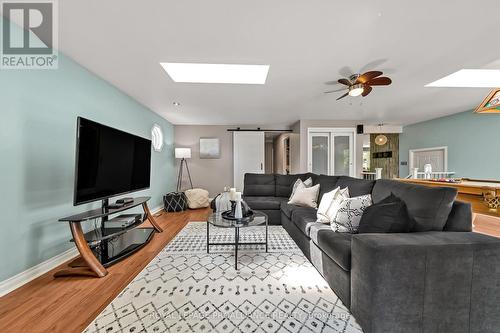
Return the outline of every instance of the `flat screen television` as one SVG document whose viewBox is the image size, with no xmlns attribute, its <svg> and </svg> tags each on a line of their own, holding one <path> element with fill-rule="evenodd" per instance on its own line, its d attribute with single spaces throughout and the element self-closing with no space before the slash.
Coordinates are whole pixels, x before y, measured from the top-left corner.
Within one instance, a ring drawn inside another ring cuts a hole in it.
<svg viewBox="0 0 500 333">
<path fill-rule="evenodd" d="M 76 166 L 75 177 L 74 206 L 93 201 L 106 199 L 110 197 L 144 189 L 150 188 L 151 150 L 151 141 L 146 139 L 78 116 L 77 126 Z"/>
</svg>

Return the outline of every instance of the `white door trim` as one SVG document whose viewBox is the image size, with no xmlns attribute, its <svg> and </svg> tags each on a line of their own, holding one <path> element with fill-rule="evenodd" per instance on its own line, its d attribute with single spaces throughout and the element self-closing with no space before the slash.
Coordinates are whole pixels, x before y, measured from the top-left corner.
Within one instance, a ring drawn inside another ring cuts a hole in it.
<svg viewBox="0 0 500 333">
<path fill-rule="evenodd" d="M 442 171 L 448 171 L 448 146 L 441 146 L 437 147 L 424 148 L 414 149 L 410 149 L 409 152 L 409 171 L 411 175 L 414 163 L 414 153 L 417 152 L 441 150 L 444 152 L 444 170 Z"/>
<path fill-rule="evenodd" d="M 348 134 L 353 141 L 350 141 L 351 147 L 351 158 L 352 162 L 350 168 L 350 177 L 356 177 L 356 157 L 357 152 L 356 149 L 357 141 L 356 128 L 352 127 L 311 127 L 307 129 L 307 168 L 308 172 L 312 172 L 312 152 L 311 148 L 312 136 L 315 133 L 319 134 L 324 133 L 324 134 L 329 133 L 330 157 L 328 163 L 328 172 L 331 173 L 331 171 L 334 155 L 334 136 L 337 135 Z"/>
</svg>

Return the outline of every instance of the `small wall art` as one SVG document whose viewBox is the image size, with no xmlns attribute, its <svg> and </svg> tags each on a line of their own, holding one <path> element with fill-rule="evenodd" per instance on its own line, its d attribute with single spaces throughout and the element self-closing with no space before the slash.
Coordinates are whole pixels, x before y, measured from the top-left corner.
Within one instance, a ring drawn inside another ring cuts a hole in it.
<svg viewBox="0 0 500 333">
<path fill-rule="evenodd" d="M 200 138 L 200 159 L 219 159 L 220 157 L 220 145 L 219 138 Z"/>
</svg>

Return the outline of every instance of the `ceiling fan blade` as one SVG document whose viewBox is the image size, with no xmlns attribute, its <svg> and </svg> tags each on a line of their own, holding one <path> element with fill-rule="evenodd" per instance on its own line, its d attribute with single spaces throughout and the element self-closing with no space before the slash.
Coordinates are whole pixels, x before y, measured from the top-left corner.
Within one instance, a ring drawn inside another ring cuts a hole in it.
<svg viewBox="0 0 500 333">
<path fill-rule="evenodd" d="M 383 74 L 381 71 L 369 71 L 359 76 L 357 80 L 356 79 L 356 83 L 360 83 L 364 84 L 373 79 Z"/>
<path fill-rule="evenodd" d="M 341 89 L 334 90 L 328 91 L 323 92 L 326 93 L 332 93 L 342 91 L 344 91 L 349 88 L 343 88 Z"/>
<path fill-rule="evenodd" d="M 368 69 L 377 68 L 388 61 L 388 59 L 384 58 L 380 58 L 382 59 L 377 59 L 370 62 L 364 65 L 359 71 L 361 73 L 370 70 Z"/>
<path fill-rule="evenodd" d="M 348 92 L 343 95 L 337 98 L 336 100 L 339 100 L 347 96 L 348 96 Z"/>
<path fill-rule="evenodd" d="M 392 81 L 390 78 L 386 77 L 377 77 L 367 82 L 367 84 L 371 86 L 376 86 L 389 85 L 393 82 Z"/>
<path fill-rule="evenodd" d="M 328 81 L 323 84 L 327 85 L 337 85 L 340 83 L 336 80 L 334 81 Z"/>
<path fill-rule="evenodd" d="M 339 83 L 349 86 L 353 85 L 352 84 L 348 79 L 344 78 L 340 79 L 339 78 L 338 83 Z"/>
<path fill-rule="evenodd" d="M 364 86 L 364 92 L 363 90 L 362 96 L 365 97 L 372 91 L 372 87 L 367 85 Z"/>
</svg>

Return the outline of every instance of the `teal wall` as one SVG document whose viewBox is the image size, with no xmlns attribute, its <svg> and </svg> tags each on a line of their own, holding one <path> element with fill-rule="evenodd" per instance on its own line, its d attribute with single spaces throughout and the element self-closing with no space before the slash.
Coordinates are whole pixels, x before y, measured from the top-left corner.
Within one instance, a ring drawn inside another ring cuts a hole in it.
<svg viewBox="0 0 500 333">
<path fill-rule="evenodd" d="M 448 146 L 448 171 L 455 171 L 457 177 L 492 179 L 500 180 L 500 136 L 500 114 L 476 114 L 471 111 L 465 112 L 403 127 L 403 132 L 400 136 L 400 161 L 409 161 L 409 150 L 413 149 L 444 146 Z M 400 176 L 404 177 L 409 174 L 408 166 L 400 166 Z"/>
<path fill-rule="evenodd" d="M 76 122 L 77 116 L 82 116 L 140 136 L 151 138 L 150 130 L 155 122 L 164 130 L 165 144 L 162 153 L 152 151 L 152 166 L 151 189 L 132 194 L 153 196 L 149 208 L 160 207 L 163 194 L 174 189 L 175 177 L 173 153 L 173 125 L 164 119 L 66 57 L 60 54 L 58 70 L 0 70 L 0 249 L 0 282 L 10 277 L 71 248 L 69 241 L 71 237 L 68 225 L 57 221 L 61 217 L 86 210 L 97 206 L 93 204 L 72 207 L 73 194 Z"/>
</svg>

